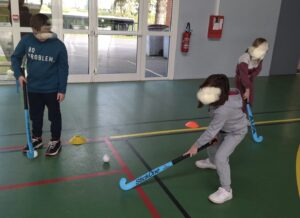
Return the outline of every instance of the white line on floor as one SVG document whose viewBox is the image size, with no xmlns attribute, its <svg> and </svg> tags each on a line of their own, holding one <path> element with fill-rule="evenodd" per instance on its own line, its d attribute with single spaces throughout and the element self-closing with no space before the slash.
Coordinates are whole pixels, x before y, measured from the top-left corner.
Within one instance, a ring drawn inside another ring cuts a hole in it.
<svg viewBox="0 0 300 218">
<path fill-rule="evenodd" d="M 157 73 L 147 68 L 146 67 L 146 71 L 147 71 L 157 76 L 162 77 L 164 76 L 162 75 Z M 128 60 L 127 59 L 128 62 L 134 65 L 136 65 L 136 63 L 132 62 Z"/>
</svg>

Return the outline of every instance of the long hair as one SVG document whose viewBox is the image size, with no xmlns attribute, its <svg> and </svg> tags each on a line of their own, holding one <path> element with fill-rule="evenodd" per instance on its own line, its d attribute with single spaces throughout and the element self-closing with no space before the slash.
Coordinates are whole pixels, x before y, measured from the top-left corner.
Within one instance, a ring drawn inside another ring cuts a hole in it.
<svg viewBox="0 0 300 218">
<path fill-rule="evenodd" d="M 229 91 L 230 87 L 229 84 L 229 80 L 225 74 L 214 74 L 212 75 L 211 75 L 204 81 L 202 85 L 200 85 L 200 89 L 206 87 L 211 87 L 220 88 L 221 90 L 221 92 L 219 100 L 210 104 L 212 106 L 213 106 L 217 107 L 223 105 L 228 99 Z M 198 108 L 202 107 L 203 105 L 204 104 L 200 101 L 198 101 Z"/>
</svg>

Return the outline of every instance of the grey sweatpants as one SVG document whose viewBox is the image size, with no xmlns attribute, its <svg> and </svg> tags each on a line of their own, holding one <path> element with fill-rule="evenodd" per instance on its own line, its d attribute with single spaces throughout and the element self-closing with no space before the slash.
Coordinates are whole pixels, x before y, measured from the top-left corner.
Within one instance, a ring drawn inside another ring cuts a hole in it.
<svg viewBox="0 0 300 218">
<path fill-rule="evenodd" d="M 247 132 L 247 127 L 238 134 L 224 133 L 219 133 L 217 137 L 218 138 L 218 142 L 214 145 L 211 146 L 207 148 L 207 151 L 210 161 L 216 165 L 217 171 L 219 178 L 221 187 L 222 187 L 227 190 L 231 189 L 230 184 L 231 186 L 231 177 L 229 161 L 229 157 L 233 152 L 237 146 L 244 138 Z"/>
</svg>

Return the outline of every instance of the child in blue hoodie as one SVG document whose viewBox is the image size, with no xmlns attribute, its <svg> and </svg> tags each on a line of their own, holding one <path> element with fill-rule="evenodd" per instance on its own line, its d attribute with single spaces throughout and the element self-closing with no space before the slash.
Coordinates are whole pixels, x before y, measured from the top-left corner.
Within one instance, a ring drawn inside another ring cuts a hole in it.
<svg viewBox="0 0 300 218">
<path fill-rule="evenodd" d="M 30 115 L 32 123 L 32 143 L 35 149 L 41 148 L 43 145 L 42 138 L 43 118 L 45 106 L 48 108 L 48 118 L 51 123 L 51 138 L 46 151 L 46 156 L 55 156 L 61 149 L 61 141 L 60 141 L 62 125 L 62 121 L 60 107 L 60 103 L 64 100 L 66 91 L 67 81 L 69 68 L 68 65 L 68 57 L 66 48 L 63 42 L 58 39 L 55 34 L 51 32 L 51 26 L 49 18 L 43 14 L 36 14 L 31 17 L 30 24 L 33 32 L 22 37 L 21 41 L 18 44 L 11 58 L 15 78 L 18 80 L 21 87 L 25 83 L 27 84 L 29 101 Z M 22 75 L 20 70 L 24 56 L 26 57 L 27 67 L 27 79 Z M 23 152 L 28 151 L 28 144 L 23 148 Z"/>
<path fill-rule="evenodd" d="M 217 204 L 221 204 L 231 199 L 232 199 L 231 179 L 230 172 L 229 157 L 238 145 L 244 138 L 247 132 L 247 119 L 245 114 L 242 110 L 243 103 L 242 98 L 238 89 L 229 89 L 229 81 L 225 74 L 215 74 L 210 76 L 209 76 L 201 86 L 197 94 L 197 97 L 199 101 L 199 106 L 208 105 L 211 113 L 212 119 L 207 129 L 190 148 L 186 153 L 192 156 L 196 154 L 198 148 L 213 140 L 215 137 L 218 142 L 207 148 L 208 158 L 203 160 L 199 160 L 195 163 L 198 168 L 205 169 L 207 168 L 217 170 L 220 182 L 220 186 L 217 191 L 213 193 L 209 196 L 209 200 Z"/>
</svg>

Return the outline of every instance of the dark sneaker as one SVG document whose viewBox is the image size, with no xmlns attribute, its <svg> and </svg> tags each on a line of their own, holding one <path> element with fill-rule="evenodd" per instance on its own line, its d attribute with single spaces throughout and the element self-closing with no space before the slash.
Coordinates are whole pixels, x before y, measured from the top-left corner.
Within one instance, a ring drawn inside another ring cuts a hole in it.
<svg viewBox="0 0 300 218">
<path fill-rule="evenodd" d="M 60 140 L 56 141 L 51 141 L 48 143 L 48 147 L 45 154 L 47 156 L 56 156 L 54 155 L 58 154 L 62 147 L 61 144 Z"/>
<path fill-rule="evenodd" d="M 42 138 L 40 137 L 33 137 L 32 139 L 32 143 L 34 150 L 38 149 L 43 147 Z M 24 152 L 28 152 L 29 150 L 29 146 L 27 145 L 23 147 L 22 151 Z"/>
</svg>

